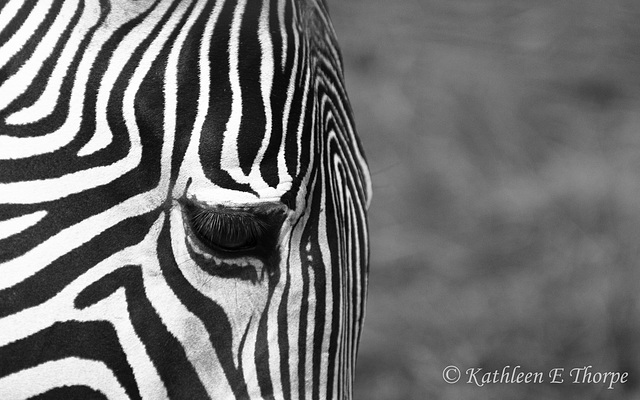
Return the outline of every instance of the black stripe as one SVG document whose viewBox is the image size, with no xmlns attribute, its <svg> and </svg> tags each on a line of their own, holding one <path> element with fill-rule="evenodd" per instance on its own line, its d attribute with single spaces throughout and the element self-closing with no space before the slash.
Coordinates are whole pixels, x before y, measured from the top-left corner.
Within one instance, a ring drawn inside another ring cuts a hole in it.
<svg viewBox="0 0 640 400">
<path fill-rule="evenodd" d="M 133 399 L 141 399 L 140 393 L 131 368 L 127 362 L 126 356 L 119 342 L 114 328 L 110 323 L 102 321 L 86 322 L 70 321 L 66 322 L 59 322 L 26 338 L 17 341 L 0 348 L 0 376 L 5 376 L 15 372 L 36 366 L 45 362 L 72 357 L 101 361 L 109 368 L 126 391 L 128 396 Z"/>
<path fill-rule="evenodd" d="M 182 274 L 171 251 L 171 235 L 168 215 L 159 237 L 157 250 L 163 275 L 168 284 L 185 307 L 191 312 L 200 318 L 208 332 L 210 341 L 214 347 L 221 366 L 236 397 L 242 399 L 249 398 L 246 385 L 242 371 L 235 368 L 232 351 L 232 329 L 224 309 L 219 305 L 193 288 Z M 184 229 L 180 226 L 173 229 Z"/>
<path fill-rule="evenodd" d="M 340 144 L 346 150 L 342 152 L 342 159 L 348 166 L 351 176 L 355 178 L 357 183 L 352 189 L 352 193 L 356 193 L 360 202 L 366 203 L 367 199 L 366 186 L 365 182 L 369 179 L 364 176 L 365 172 L 360 166 L 360 161 L 354 158 L 356 154 L 360 154 L 364 158 L 361 142 L 356 135 L 350 135 L 346 128 L 354 126 L 353 117 L 351 107 L 343 87 L 339 83 L 341 78 L 336 75 L 331 65 L 320 64 L 317 70 L 319 79 L 323 87 L 329 87 L 333 90 L 324 90 L 321 98 L 328 100 L 325 104 L 323 111 L 323 120 L 329 121 L 328 115 L 332 115 L 333 119 L 325 130 L 327 131 L 332 129 L 339 133 L 336 137 Z M 344 112 L 339 106 L 344 107 Z"/>
<path fill-rule="evenodd" d="M 318 233 L 320 229 L 318 217 L 322 214 L 321 205 L 322 191 L 315 173 L 311 180 L 311 189 L 307 197 L 309 218 L 302 234 L 302 238 L 299 250 L 303 261 L 303 265 L 302 269 L 312 268 L 314 272 L 314 288 L 316 295 L 316 310 L 314 316 L 313 349 L 312 360 L 313 372 L 312 370 L 313 384 L 313 388 L 312 399 L 319 400 L 327 395 L 325 392 L 320 393 L 320 373 L 322 350 L 322 344 L 324 336 L 326 307 L 327 283 L 325 274 L 330 267 L 324 264 L 319 243 Z M 311 256 L 313 261 L 306 266 L 306 255 Z M 309 251 L 306 251 L 306 245 L 310 245 Z M 321 389 L 326 392 L 326 387 Z"/>
<path fill-rule="evenodd" d="M 136 333 L 139 337 L 164 383 L 170 398 L 199 399 L 205 399 L 208 395 L 193 366 L 188 360 L 183 346 L 167 329 L 146 295 L 142 274 L 141 266 L 127 266 L 121 268 L 97 281 L 80 293 L 76 300 L 76 307 L 81 309 L 89 306 L 107 297 L 120 288 L 124 288 L 127 300 L 127 308 L 131 322 Z"/>
<path fill-rule="evenodd" d="M 0 27 L 0 46 L 3 46 L 25 22 L 32 10 L 37 5 L 37 1 L 23 1 L 19 8 L 14 16 L 7 25 Z M 5 0 L 0 11 L 5 11 L 5 8 L 9 2 Z"/>
<path fill-rule="evenodd" d="M 271 376 L 271 372 L 269 364 L 270 356 L 269 349 L 268 332 L 267 328 L 269 320 L 269 312 L 264 312 L 260 317 L 260 319 L 256 336 L 255 354 L 256 368 L 256 373 L 261 394 L 264 398 L 268 398 L 274 394 L 273 386 L 270 378 Z M 270 283 L 269 294 L 265 307 L 265 310 L 269 310 L 271 303 L 273 293 L 273 289 L 275 289 L 275 284 L 270 284 L 274 278 L 273 276 L 269 278 Z M 279 272 L 277 272 L 276 279 L 277 282 L 279 276 Z"/>
<path fill-rule="evenodd" d="M 277 314 L 278 340 L 278 347 L 280 354 L 280 369 L 282 389 L 282 396 L 286 399 L 291 398 L 290 373 L 289 359 L 290 355 L 288 332 L 289 325 L 288 312 L 288 300 L 290 289 L 290 276 L 288 263 L 289 259 L 287 257 L 287 264 L 281 273 L 286 274 L 286 283 L 283 289 L 281 301 L 279 305 Z"/>
<path fill-rule="evenodd" d="M 210 79 L 203 76 L 199 66 L 200 47 L 206 45 L 203 41 L 207 22 L 212 13 L 215 2 L 208 2 L 202 12 L 198 17 L 187 36 L 179 54 L 179 58 L 177 82 L 178 87 L 177 94 L 176 133 L 172 164 L 172 181 L 176 180 L 190 141 L 197 113 L 200 93 L 200 83 L 202 79 Z"/>
<path fill-rule="evenodd" d="M 283 137 L 283 117 L 288 93 L 289 81 L 295 77 L 290 75 L 293 62 L 293 56 L 288 59 L 285 68 L 289 68 L 283 71 L 282 66 L 282 58 L 288 56 L 282 53 L 282 45 L 283 39 L 281 35 L 277 4 L 274 2 L 271 7 L 268 19 L 270 35 L 272 42 L 273 60 L 274 64 L 272 89 L 270 99 L 271 107 L 272 129 L 271 136 L 264 155 L 264 162 L 261 163 L 260 168 L 261 175 L 267 184 L 272 187 L 276 187 L 279 183 L 277 156 Z M 288 28 L 289 24 L 284 24 Z M 302 88 L 294 88 L 299 90 Z"/>
<path fill-rule="evenodd" d="M 0 112 L 0 118 L 3 135 L 30 136 L 41 134 L 41 130 L 24 129 L 24 127 L 11 125 L 4 125 L 5 118 L 11 114 L 25 107 L 33 104 L 41 96 L 45 89 L 47 81 L 56 65 L 58 59 L 64 49 L 74 27 L 77 25 L 83 11 L 85 3 L 81 1 L 74 13 L 73 17 L 68 21 L 66 26 L 57 41 L 49 56 L 38 66 L 39 70 L 37 74 L 25 92 L 20 95 L 6 108 Z M 41 38 L 40 36 L 35 44 L 38 45 Z M 48 126 L 46 132 L 50 131 L 52 127 Z M 22 61 L 19 66 L 22 67 Z"/>
<path fill-rule="evenodd" d="M 334 186 L 335 181 L 332 180 L 329 149 L 325 149 L 323 162 L 327 169 L 323 173 L 325 179 L 323 183 L 327 192 L 323 193 L 325 197 L 326 233 L 332 271 L 332 311 L 331 332 L 328 351 L 329 355 L 328 370 L 327 390 L 331 390 L 334 384 L 334 376 L 333 372 L 342 365 L 336 365 L 336 360 L 341 357 L 338 353 L 340 345 L 339 328 L 342 317 L 342 312 L 341 305 L 344 300 L 341 295 L 342 275 L 342 264 L 340 256 L 340 250 L 338 241 L 340 237 L 340 233 L 338 230 L 338 216 L 336 208 L 334 204 L 335 199 L 330 194 L 341 189 Z"/>
<path fill-rule="evenodd" d="M 90 28 L 81 42 L 70 64 L 62 83 L 57 103 L 52 113 L 41 120 L 31 124 L 13 126 L 4 124 L 4 117 L 0 119 L 0 129 L 14 136 L 24 137 L 29 136 L 37 136 L 49 133 L 55 131 L 66 121 L 69 110 L 69 106 L 68 99 L 70 99 L 74 81 L 76 78 L 77 69 L 84 53 L 93 35 L 106 18 L 110 10 L 109 0 L 101 0 L 101 14 L 96 24 Z M 21 171 L 28 171 L 32 175 L 27 175 L 24 179 L 14 178 L 9 179 L 18 181 L 47 175 L 47 169 L 41 166 L 47 167 L 58 162 L 56 158 L 61 155 L 47 155 L 39 156 L 37 163 L 30 159 L 13 161 L 12 168 Z M 65 154 L 65 159 L 68 163 L 74 160 L 76 149 L 70 158 Z M 2 168 L 3 162 L 7 164 L 7 161 L 0 161 L 0 173 L 4 172 L 5 168 Z M 4 176 L 0 175 L 0 181 L 4 182 L 9 181 Z"/>
<path fill-rule="evenodd" d="M 52 25 L 62 6 L 63 1 L 58 1 L 51 5 L 42 21 L 38 26 L 35 31 L 28 33 L 31 35 L 22 47 L 16 52 L 7 65 L 0 69 L 0 77 L 2 78 L 14 74 L 31 55 L 36 48 L 42 38 Z M 34 7 L 29 9 L 23 6 L 18 12 L 17 16 L 13 18 L 6 28 L 0 35 L 0 45 L 5 44 L 23 24 L 36 6 L 34 3 Z"/>
<path fill-rule="evenodd" d="M 301 265 L 295 267 L 300 269 L 302 277 L 302 298 L 300 312 L 300 323 L 298 333 L 298 343 L 297 341 L 299 359 L 297 368 L 298 378 L 298 393 L 301 400 L 305 399 L 305 392 L 306 377 L 309 372 L 306 369 L 306 365 L 308 346 L 311 345 L 314 353 L 320 352 L 321 347 L 316 347 L 317 343 L 307 344 L 307 336 L 308 326 L 307 318 L 309 314 L 309 274 L 313 274 L 315 279 L 319 273 L 324 275 L 324 271 L 316 269 L 319 264 L 309 263 L 305 255 L 308 254 L 305 248 L 307 243 L 311 243 L 305 241 L 305 231 L 308 231 L 308 222 L 304 229 L 299 250 Z M 315 320 L 316 315 L 314 315 L 314 323 L 318 323 Z M 313 311 L 317 313 L 318 308 Z"/>
<path fill-rule="evenodd" d="M 29 400 L 62 400 L 60 399 L 69 400 L 105 400 L 108 398 L 104 394 L 85 386 L 75 385 L 77 386 L 67 386 L 59 388 L 55 388 L 36 396 L 30 397 Z"/>
<path fill-rule="evenodd" d="M 258 38 L 258 32 L 259 20 L 261 12 L 262 2 L 248 1 L 242 18 L 239 39 L 240 43 L 238 51 L 238 69 L 242 101 L 242 116 L 238 141 L 238 152 L 240 165 L 244 173 L 248 175 L 265 136 L 265 106 L 262 99 L 261 90 L 261 61 L 263 56 Z"/>
<path fill-rule="evenodd" d="M 56 152 L 19 160 L 0 161 L 0 181 L 5 182 L 23 181 L 59 177 L 77 171 L 101 165 L 110 164 L 126 156 L 130 148 L 129 135 L 122 119 L 121 108 L 123 94 L 126 87 L 126 81 L 139 62 L 142 54 L 141 50 L 129 60 L 119 77 L 109 100 L 108 111 L 108 120 L 111 132 L 115 135 L 113 142 L 105 149 L 86 157 L 78 158 L 75 154 L 95 135 L 95 128 L 97 94 L 103 77 L 108 67 L 111 56 L 123 38 L 142 21 L 146 15 L 153 7 L 144 13 L 120 27 L 104 45 L 97 57 L 91 71 L 83 99 L 84 103 L 81 125 L 78 134 L 68 146 Z M 37 124 L 28 125 L 24 128 L 46 133 L 53 131 L 50 126 L 51 120 L 45 119 Z M 57 123 L 56 128 L 64 122 L 67 116 L 56 113 L 54 118 L 61 118 Z M 145 48 L 152 38 L 147 38 L 140 47 Z M 61 98 L 70 98 L 70 94 Z M 3 167 L 10 164 L 11 168 Z"/>
<path fill-rule="evenodd" d="M 199 149 L 199 155 L 205 176 L 217 185 L 231 190 L 242 191 L 256 194 L 248 184 L 239 184 L 225 171 L 221 169 L 221 155 L 226 125 L 230 115 L 232 99 L 229 77 L 229 57 L 228 52 L 229 36 L 234 9 L 232 2 L 225 2 L 213 31 L 209 56 L 211 71 L 210 80 L 211 84 L 210 91 L 209 110 L 203 126 Z"/>
<path fill-rule="evenodd" d="M 43 303 L 57 294 L 79 276 L 85 273 L 101 261 L 115 253 L 125 248 L 140 242 L 148 232 L 150 226 L 157 217 L 157 210 L 149 214 L 126 220 L 109 229 L 92 239 L 88 243 L 73 250 L 56 260 L 34 275 L 15 285 L 0 291 L 0 318 Z"/>
<path fill-rule="evenodd" d="M 285 157 L 287 169 L 290 176 L 295 176 L 298 165 L 298 152 L 302 152 L 300 160 L 301 171 L 297 178 L 305 175 L 306 169 L 303 167 L 308 165 L 309 159 L 309 155 L 304 153 L 310 150 L 308 145 L 311 144 L 311 121 L 313 110 L 313 83 L 310 84 L 310 90 L 306 99 L 304 96 L 304 89 L 306 77 L 308 76 L 307 66 L 305 62 L 306 45 L 304 41 L 304 36 L 300 37 L 299 49 L 295 47 L 295 42 L 293 36 L 293 32 L 290 32 L 288 39 L 288 51 L 291 53 L 289 57 L 291 60 L 291 71 L 286 70 L 285 73 L 290 79 L 294 79 L 296 89 L 291 104 L 291 108 L 287 124 L 288 125 L 282 128 L 287 130 L 287 136 L 285 146 Z M 298 138 L 298 128 L 301 118 L 304 122 L 301 143 L 303 147 L 299 149 L 297 144 Z M 293 61 L 295 56 L 299 57 L 297 70 L 293 71 Z M 306 107 L 304 116 L 302 114 L 302 109 L 303 105 Z M 289 4 L 286 9 L 291 13 Z"/>
<path fill-rule="evenodd" d="M 179 22 L 168 38 L 144 79 L 136 94 L 135 103 L 136 122 L 140 130 L 143 151 L 151 150 L 156 158 L 148 161 L 153 164 L 158 163 L 157 173 L 162 168 L 159 164 L 163 146 L 172 145 L 164 142 L 165 126 L 165 78 L 168 59 L 175 41 L 194 8 L 196 3 L 192 3 L 187 9 Z M 197 50 L 186 45 L 181 51 L 181 56 L 185 51 L 193 53 L 193 58 L 180 59 L 178 70 L 178 102 L 176 112 L 176 133 L 172 158 L 172 182 L 176 177 L 187 147 L 197 108 L 198 85 L 193 85 L 193 81 L 197 81 L 193 73 L 198 71 L 197 62 Z M 167 12 L 162 22 L 158 24 L 158 32 L 167 22 L 171 14 L 177 10 L 178 1 Z M 188 69 L 184 71 L 180 70 L 186 64 Z M 149 165 L 143 160 L 141 166 Z M 198 39 L 192 39 L 197 43 Z M 156 35 L 152 33 L 151 38 Z"/>
</svg>

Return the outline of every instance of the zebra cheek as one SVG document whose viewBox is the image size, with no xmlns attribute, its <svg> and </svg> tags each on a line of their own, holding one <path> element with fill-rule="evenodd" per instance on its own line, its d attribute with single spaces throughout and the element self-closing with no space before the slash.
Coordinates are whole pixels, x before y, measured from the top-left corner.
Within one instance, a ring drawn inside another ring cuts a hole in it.
<svg viewBox="0 0 640 400">
<path fill-rule="evenodd" d="M 179 272 L 193 289 L 200 295 L 218 305 L 224 312 L 231 327 L 231 331 L 233 354 L 239 355 L 242 338 L 246 335 L 255 336 L 258 322 L 267 305 L 269 289 L 269 275 L 263 272 L 266 267 L 262 261 L 255 259 L 247 259 L 235 260 L 237 268 L 254 269 L 259 279 L 255 280 L 212 275 L 203 267 L 202 262 L 208 262 L 213 264 L 227 262 L 214 256 L 195 253 L 185 232 L 182 214 L 179 209 L 173 209 L 170 216 L 171 234 L 171 247 Z"/>
</svg>

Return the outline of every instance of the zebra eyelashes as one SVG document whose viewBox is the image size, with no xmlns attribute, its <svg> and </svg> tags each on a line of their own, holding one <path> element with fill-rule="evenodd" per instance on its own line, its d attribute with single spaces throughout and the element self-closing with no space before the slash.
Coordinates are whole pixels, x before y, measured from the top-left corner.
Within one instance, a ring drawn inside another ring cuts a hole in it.
<svg viewBox="0 0 640 400">
<path fill-rule="evenodd" d="M 228 252 L 248 251 L 256 247 L 261 237 L 266 232 L 266 227 L 264 222 L 244 212 L 237 212 L 231 213 L 206 210 L 198 210 L 190 215 L 190 224 L 194 234 L 205 245 L 213 250 Z"/>
<path fill-rule="evenodd" d="M 205 209 L 192 204 L 185 204 L 185 210 L 191 231 L 200 242 L 209 249 L 217 253 L 226 253 L 249 252 L 258 248 L 271 241 L 267 237 L 272 236 L 273 228 L 266 217 L 242 210 L 210 209 Z"/>
</svg>

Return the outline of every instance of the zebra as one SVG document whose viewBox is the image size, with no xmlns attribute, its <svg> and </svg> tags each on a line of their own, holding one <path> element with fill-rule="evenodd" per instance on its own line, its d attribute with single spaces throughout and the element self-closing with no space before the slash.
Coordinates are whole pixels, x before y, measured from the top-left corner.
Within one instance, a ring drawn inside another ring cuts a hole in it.
<svg viewBox="0 0 640 400">
<path fill-rule="evenodd" d="M 371 181 L 344 84 L 342 59 L 324 0 L 43 0 L 31 1 L 9 0 L 0 6 L 0 399 L 208 399 L 351 399 L 355 364 L 365 309 L 369 257 L 367 213 L 371 197 Z"/>
</svg>

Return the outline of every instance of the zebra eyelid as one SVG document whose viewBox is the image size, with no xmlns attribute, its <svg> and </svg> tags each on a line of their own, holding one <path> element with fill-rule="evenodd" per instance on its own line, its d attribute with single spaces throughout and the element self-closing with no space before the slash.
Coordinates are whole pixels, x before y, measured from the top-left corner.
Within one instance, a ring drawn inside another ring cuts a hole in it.
<svg viewBox="0 0 640 400">
<path fill-rule="evenodd" d="M 187 201 L 183 205 L 184 214 L 190 230 L 201 243 L 215 251 L 230 253 L 250 251 L 258 247 L 271 247 L 267 244 L 274 244 L 274 238 L 279 234 L 286 215 L 282 206 L 273 208 L 261 207 L 250 208 L 210 207 L 205 208 L 195 203 Z"/>
</svg>

